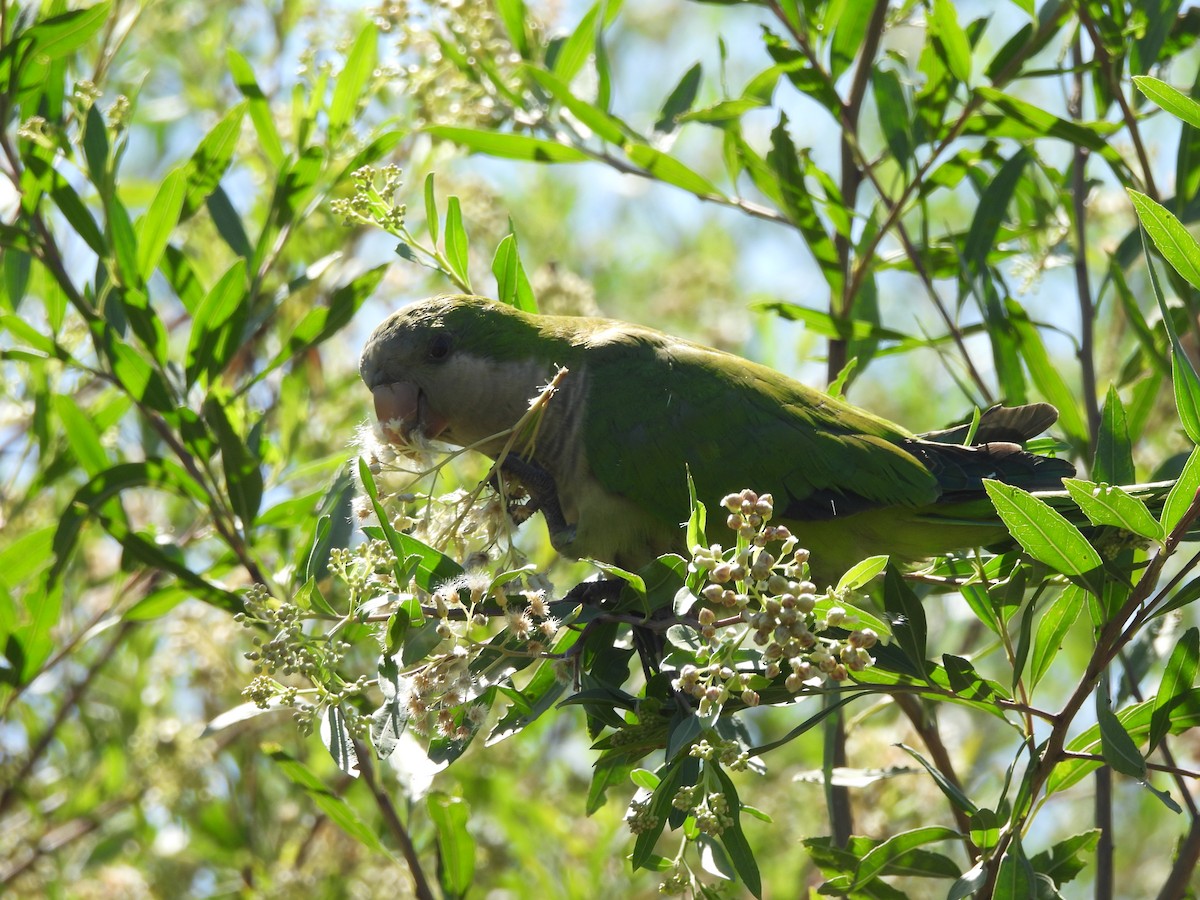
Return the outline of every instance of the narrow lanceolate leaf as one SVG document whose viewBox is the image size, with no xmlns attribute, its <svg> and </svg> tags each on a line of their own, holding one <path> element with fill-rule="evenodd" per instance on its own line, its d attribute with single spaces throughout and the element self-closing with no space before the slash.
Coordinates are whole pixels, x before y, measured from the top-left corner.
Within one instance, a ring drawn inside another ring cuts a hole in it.
<svg viewBox="0 0 1200 900">
<path fill-rule="evenodd" d="M 861 561 L 846 572 L 839 581 L 836 592 L 840 592 L 844 590 L 857 590 L 870 581 L 878 574 L 885 569 L 890 559 L 887 555 L 869 557 Z"/>
<path fill-rule="evenodd" d="M 1191 505 L 1200 487 L 1200 448 L 1194 448 L 1166 498 L 1161 516 L 1161 523 L 1165 534 L 1171 534 Z"/>
<path fill-rule="evenodd" d="M 1194 287 L 1200 289 L 1200 245 L 1183 224 L 1164 207 L 1146 195 L 1130 189 L 1128 192 L 1142 226 L 1165 260 Z M 1164 313 L 1164 317 L 1170 322 L 1170 318 Z"/>
<path fill-rule="evenodd" d="M 448 199 L 445 241 L 446 258 L 454 274 L 463 286 L 469 289 L 469 243 L 463 222 L 460 202 L 458 196 L 452 196 Z"/>
<path fill-rule="evenodd" d="M 543 162 L 581 162 L 591 159 L 584 151 L 569 145 L 519 134 L 501 133 L 451 126 L 433 126 L 424 130 L 432 136 L 448 140 L 472 151 L 510 159 Z"/>
<path fill-rule="evenodd" d="M 537 313 L 537 306 L 532 287 L 520 258 L 518 243 L 515 234 L 509 234 L 500 242 L 491 266 L 497 282 L 498 298 L 501 302 L 511 305 L 528 312 Z"/>
<path fill-rule="evenodd" d="M 329 112 L 329 130 L 332 136 L 341 133 L 353 119 L 360 99 L 375 66 L 377 43 L 377 28 L 372 22 L 368 22 L 359 33 L 346 59 L 345 66 L 337 78 Z"/>
<path fill-rule="evenodd" d="M 934 0 L 931 27 L 936 45 L 940 48 L 942 57 L 951 74 L 960 82 L 969 82 L 971 75 L 971 49 L 969 41 L 958 21 L 958 13 L 954 4 L 949 0 Z"/>
<path fill-rule="evenodd" d="M 1074 501 L 1094 525 L 1111 525 L 1152 540 L 1161 540 L 1163 535 L 1161 526 L 1141 500 L 1131 495 L 1121 487 L 1078 479 L 1069 478 L 1062 481 Z"/>
<path fill-rule="evenodd" d="M 439 237 L 439 216 L 436 201 L 434 173 L 430 172 L 426 177 L 424 185 L 424 199 L 426 219 L 426 228 L 432 241 L 436 244 Z"/>
<path fill-rule="evenodd" d="M 720 196 L 720 191 L 708 180 L 672 156 L 647 145 L 627 143 L 624 148 L 627 155 L 633 163 L 643 169 L 655 179 L 701 196 Z"/>
<path fill-rule="evenodd" d="M 185 374 L 189 389 L 202 374 L 214 375 L 222 371 L 241 344 L 241 323 L 245 316 L 244 298 L 248 289 L 245 260 L 238 259 L 207 294 L 195 311 L 187 352 Z"/>
<path fill-rule="evenodd" d="M 1036 686 L 1049 670 L 1068 632 L 1078 618 L 1085 600 L 1085 592 L 1073 584 L 1065 590 L 1062 595 L 1053 601 L 1042 615 L 1037 628 L 1030 667 L 1032 687 Z"/>
<path fill-rule="evenodd" d="M 570 111 L 572 115 L 590 129 L 598 137 L 609 143 L 620 145 L 633 133 L 618 119 L 599 107 L 581 99 L 573 94 L 568 86 L 552 73 L 534 66 L 526 66 L 523 70 L 559 102 Z"/>
<path fill-rule="evenodd" d="M 1145 195 L 1129 191 L 1142 224 L 1142 243 L 1152 288 L 1172 345 L 1172 379 L 1177 409 L 1182 427 L 1193 443 L 1200 444 L 1200 379 L 1176 332 L 1146 241 L 1148 235 L 1169 263 L 1194 286 L 1200 285 L 1200 247 L 1177 219 Z"/>
<path fill-rule="evenodd" d="M 346 722 L 345 715 L 340 706 L 334 705 L 327 708 L 325 715 L 321 717 L 320 734 L 323 742 L 338 768 L 347 774 L 356 777 L 359 773 L 359 764 L 357 754 Z"/>
<path fill-rule="evenodd" d="M 697 96 L 702 74 L 701 63 L 695 63 L 684 75 L 663 104 L 659 117 L 654 126 L 654 130 L 661 134 L 669 134 L 676 129 L 681 116 L 690 110 Z"/>
<path fill-rule="evenodd" d="M 1170 730 L 1172 710 L 1189 696 L 1196 680 L 1198 665 L 1200 661 L 1200 631 L 1191 626 L 1180 638 L 1169 659 L 1161 682 L 1153 703 L 1149 735 L 1149 745 L 1152 750 Z"/>
<path fill-rule="evenodd" d="M 186 195 L 179 220 L 184 221 L 194 214 L 217 186 L 230 164 L 241 132 L 242 123 L 249 103 L 244 101 L 229 110 L 226 114 L 201 141 L 185 168 L 187 179 Z"/>
<path fill-rule="evenodd" d="M 1097 693 L 1097 718 L 1101 742 L 1101 752 L 1106 762 L 1118 772 L 1143 781 L 1147 772 L 1145 761 L 1137 745 L 1109 705 L 1107 698 L 1101 693 Z"/>
<path fill-rule="evenodd" d="M 1126 412 L 1114 385 L 1110 385 L 1106 398 L 1092 466 L 1092 480 L 1116 485 L 1132 483 L 1135 475 Z"/>
<path fill-rule="evenodd" d="M 1142 93 L 1163 109 L 1195 128 L 1200 128 L 1200 103 L 1159 79 L 1149 76 L 1133 76 L 1133 82 Z"/>
<path fill-rule="evenodd" d="M 304 791 L 323 813 L 340 828 L 372 851 L 386 858 L 391 856 L 373 831 L 342 798 L 333 793 L 311 770 L 276 746 L 268 746 L 267 753 L 290 780 Z"/>
<path fill-rule="evenodd" d="M 469 806 L 463 799 L 434 791 L 427 799 L 427 806 L 437 834 L 439 880 L 444 897 L 465 897 L 471 885 L 475 871 L 475 842 L 467 827 L 469 819 Z"/>
<path fill-rule="evenodd" d="M 1040 500 L 1019 488 L 991 480 L 985 480 L 984 484 L 988 495 L 1011 535 L 1028 554 L 1059 572 L 1077 581 L 1099 596 L 1102 584 L 1101 569 L 1102 561 L 1098 553 L 1076 527 L 1059 513 Z"/>
<path fill-rule="evenodd" d="M 155 270 L 181 214 L 188 187 L 187 168 L 177 168 L 167 175 L 160 186 L 147 212 L 140 222 L 138 229 L 138 269 L 143 282 L 148 281 Z"/>
<path fill-rule="evenodd" d="M 257 82 L 252 68 L 246 59 L 237 51 L 231 48 L 227 52 L 227 61 L 230 73 L 238 89 L 249 103 L 249 112 L 260 146 L 273 167 L 279 168 L 284 160 L 284 151 L 268 99 Z"/>
<path fill-rule="evenodd" d="M 597 20 L 602 6 L 598 3 L 586 13 L 573 33 L 563 44 L 554 62 L 554 74 L 565 82 L 569 84 L 584 66 L 595 48 L 597 32 Z"/>
</svg>

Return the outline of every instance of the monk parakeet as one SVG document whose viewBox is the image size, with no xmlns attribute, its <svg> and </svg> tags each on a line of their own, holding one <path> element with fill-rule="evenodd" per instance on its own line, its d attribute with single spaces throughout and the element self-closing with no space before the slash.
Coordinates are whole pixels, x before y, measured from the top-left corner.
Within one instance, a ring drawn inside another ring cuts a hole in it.
<svg viewBox="0 0 1200 900">
<path fill-rule="evenodd" d="M 365 346 L 359 369 L 386 434 L 401 444 L 417 435 L 475 449 L 501 462 L 500 468 L 527 488 L 531 504 L 545 515 L 553 545 L 560 553 L 636 569 L 666 551 L 685 551 L 683 523 L 689 516 L 688 472 L 709 510 L 728 494 L 746 488 L 773 494 L 776 521 L 787 525 L 811 554 L 813 570 L 830 579 L 866 556 L 887 553 L 897 560 L 917 561 L 959 548 L 988 545 L 1006 536 L 983 492 L 982 479 L 992 478 L 1031 490 L 1056 489 L 1075 471 L 1067 461 L 1030 454 L 1019 445 L 1056 420 L 1054 407 L 1042 404 L 985 414 L 972 446 L 961 446 L 966 430 L 920 436 L 759 364 L 644 327 L 607 319 L 534 315 L 478 297 L 449 295 L 417 303 L 395 312 L 377 328 Z M 510 443 L 512 429 L 560 366 L 566 370 L 534 429 Z"/>
</svg>

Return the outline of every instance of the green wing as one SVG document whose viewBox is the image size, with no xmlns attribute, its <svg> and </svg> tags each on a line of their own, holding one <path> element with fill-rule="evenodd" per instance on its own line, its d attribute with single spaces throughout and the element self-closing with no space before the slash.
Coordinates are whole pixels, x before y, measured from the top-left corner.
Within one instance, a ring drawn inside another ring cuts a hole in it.
<svg viewBox="0 0 1200 900">
<path fill-rule="evenodd" d="M 885 506 L 917 507 L 934 502 L 940 494 L 937 478 L 922 462 L 898 445 L 913 436 L 895 425 L 808 388 L 768 368 L 720 352 L 635 328 L 618 335 L 610 333 L 587 353 L 589 382 L 585 436 L 591 470 L 604 487 L 675 523 L 687 505 L 686 472 L 690 470 L 702 499 L 711 504 L 727 493 L 747 488 L 774 494 L 777 513 L 789 519 L 822 519 Z"/>
</svg>

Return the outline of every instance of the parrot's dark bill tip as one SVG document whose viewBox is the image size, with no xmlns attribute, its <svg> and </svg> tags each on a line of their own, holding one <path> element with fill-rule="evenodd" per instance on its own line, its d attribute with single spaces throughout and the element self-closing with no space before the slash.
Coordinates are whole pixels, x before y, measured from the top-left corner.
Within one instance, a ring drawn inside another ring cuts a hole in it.
<svg viewBox="0 0 1200 900">
<path fill-rule="evenodd" d="M 425 397 L 416 385 L 409 382 L 397 382 L 379 385 L 372 389 L 372 393 L 376 415 L 385 434 L 393 443 L 408 444 L 414 431 L 418 430 L 426 439 L 434 439 L 446 428 L 447 422 L 445 418 L 437 415 L 431 410 Z"/>
</svg>

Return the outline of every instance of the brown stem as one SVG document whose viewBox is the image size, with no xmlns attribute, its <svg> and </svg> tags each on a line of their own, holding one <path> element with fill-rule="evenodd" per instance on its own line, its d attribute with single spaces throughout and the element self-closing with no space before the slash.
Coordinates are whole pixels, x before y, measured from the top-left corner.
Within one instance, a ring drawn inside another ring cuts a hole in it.
<svg viewBox="0 0 1200 900">
<path fill-rule="evenodd" d="M 875 5 L 867 29 L 849 93 L 841 109 L 842 128 L 840 169 L 842 201 L 847 209 L 854 210 L 864 176 L 856 157 L 856 137 L 861 109 L 873 64 L 883 32 L 888 6 L 887 0 L 878 0 Z M 850 289 L 853 261 L 851 236 L 837 232 L 834 236 L 834 244 L 842 273 L 841 297 L 831 297 L 831 314 L 835 320 L 851 320 L 855 296 Z M 830 338 L 827 365 L 827 382 L 832 383 L 847 364 L 848 340 Z"/>
<path fill-rule="evenodd" d="M 372 750 L 361 741 L 355 738 L 354 745 L 364 782 L 374 798 L 389 832 L 400 848 L 408 865 L 414 884 L 414 893 L 421 900 L 434 900 L 434 894 L 426 877 L 411 839 L 395 808 L 389 795 L 379 782 L 371 758 Z"/>
<path fill-rule="evenodd" d="M 1112 59 L 1104 45 L 1100 33 L 1085 4 L 1078 2 L 1075 6 L 1081 22 L 1088 33 L 1093 46 L 1094 57 L 1110 91 L 1121 109 L 1123 121 L 1128 131 L 1142 170 L 1144 192 L 1157 201 L 1159 197 L 1152 173 L 1149 157 L 1142 139 L 1135 114 L 1130 106 L 1120 83 L 1120 74 L 1116 71 Z"/>
<path fill-rule="evenodd" d="M 1090 285 L 1087 256 L 1086 201 L 1087 197 L 1086 168 L 1090 150 L 1077 144 L 1073 152 L 1072 179 L 1072 205 L 1076 239 L 1074 269 L 1081 320 L 1081 334 L 1079 354 L 1084 399 L 1091 447 L 1095 447 L 1100 426 L 1100 412 L 1098 403 L 1094 354 L 1094 321 L 1095 311 Z M 1078 120 L 1082 119 L 1083 77 L 1083 59 L 1079 36 L 1077 34 L 1072 49 L 1075 72 L 1071 95 L 1068 102 L 1068 111 L 1072 118 Z"/>
<path fill-rule="evenodd" d="M 1192 876 L 1200 862 L 1200 819 L 1193 818 L 1188 833 L 1180 846 L 1168 877 L 1157 895 L 1157 900 L 1179 900 L 1190 895 Z"/>
</svg>

